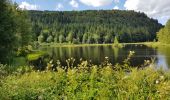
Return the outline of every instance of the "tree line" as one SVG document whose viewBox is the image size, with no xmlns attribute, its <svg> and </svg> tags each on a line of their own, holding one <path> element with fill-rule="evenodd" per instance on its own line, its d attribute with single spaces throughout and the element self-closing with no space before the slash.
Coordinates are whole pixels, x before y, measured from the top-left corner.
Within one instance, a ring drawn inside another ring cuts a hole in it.
<svg viewBox="0 0 170 100">
<path fill-rule="evenodd" d="M 40 42 L 40 43 L 45 42 L 52 43 L 50 42 L 63 43 L 111 43 L 114 41 L 114 37 L 116 36 L 120 42 L 139 42 L 152 41 L 156 38 L 156 34 L 162 26 L 163 25 L 159 24 L 157 20 L 148 17 L 143 13 L 131 11 L 122 10 L 88 10 L 86 11 L 29 11 L 30 18 L 32 23 L 34 36 L 34 39 Z"/>
</svg>

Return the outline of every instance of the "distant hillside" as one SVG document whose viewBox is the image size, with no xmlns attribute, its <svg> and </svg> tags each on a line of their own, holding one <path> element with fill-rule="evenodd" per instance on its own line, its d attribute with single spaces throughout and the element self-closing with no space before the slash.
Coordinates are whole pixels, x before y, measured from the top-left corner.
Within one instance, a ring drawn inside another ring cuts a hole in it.
<svg viewBox="0 0 170 100">
<path fill-rule="evenodd" d="M 33 31 L 35 34 L 35 39 L 36 39 L 40 42 L 57 42 L 64 43 L 62 42 L 77 43 L 112 43 L 115 36 L 117 36 L 120 42 L 137 42 L 152 41 L 156 38 L 156 34 L 162 26 L 163 25 L 159 24 L 157 20 L 152 19 L 148 17 L 143 13 L 133 12 L 135 11 L 109 10 L 88 10 L 86 11 L 65 11 L 61 12 L 55 11 L 29 11 L 29 15 L 30 15 L 33 27 Z"/>
</svg>

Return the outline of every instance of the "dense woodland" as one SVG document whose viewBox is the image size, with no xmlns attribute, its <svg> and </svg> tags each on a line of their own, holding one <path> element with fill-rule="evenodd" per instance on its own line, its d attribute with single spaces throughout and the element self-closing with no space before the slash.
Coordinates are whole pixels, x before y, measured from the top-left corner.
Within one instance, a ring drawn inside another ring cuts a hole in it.
<svg viewBox="0 0 170 100">
<path fill-rule="evenodd" d="M 60 12 L 56 11 L 29 11 L 29 15 L 30 15 L 33 28 L 33 33 L 35 33 L 34 38 L 35 39 L 39 41 L 40 43 L 45 42 L 52 43 L 50 42 L 63 43 L 111 43 L 114 41 L 114 37 L 117 36 L 120 43 L 121 42 L 139 42 L 152 41 L 156 38 L 156 34 L 162 26 L 162 25 L 158 23 L 158 21 L 151 18 L 149 18 L 143 13 L 136 12 L 132 11 L 110 10 L 89 10 L 85 11 L 64 11 Z"/>
</svg>

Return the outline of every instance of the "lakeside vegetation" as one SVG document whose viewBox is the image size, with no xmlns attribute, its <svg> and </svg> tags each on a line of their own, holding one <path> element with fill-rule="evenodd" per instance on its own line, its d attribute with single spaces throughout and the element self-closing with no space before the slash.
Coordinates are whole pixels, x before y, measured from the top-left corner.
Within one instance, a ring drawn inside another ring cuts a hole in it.
<svg viewBox="0 0 170 100">
<path fill-rule="evenodd" d="M 109 58 L 105 58 L 105 60 L 103 64 L 99 66 L 95 65 L 92 65 L 86 61 L 82 61 L 81 63 L 76 66 L 69 65 L 64 67 L 58 65 L 54 71 L 53 67 L 53 63 L 49 63 L 45 71 L 37 71 L 33 70 L 29 67 L 25 66 L 26 67 L 21 67 L 12 73 L 8 74 L 7 70 L 1 70 L 1 77 L 2 77 L 4 74 L 5 78 L 1 78 L 0 87 L 1 91 L 0 90 L 0 95 L 1 95 L 0 99 L 11 99 L 15 100 L 22 99 L 27 99 L 31 100 L 38 99 L 55 99 L 53 100 L 62 99 L 68 99 L 72 100 L 79 99 L 83 99 L 87 100 L 92 99 L 118 99 L 118 100 L 126 98 L 127 99 L 168 99 L 170 96 L 169 94 L 170 90 L 169 83 L 170 85 L 170 72 L 166 72 L 162 70 L 156 70 L 153 65 L 149 67 L 143 68 L 144 69 L 133 68 L 128 65 L 128 61 L 133 54 L 132 50 L 127 59 L 125 59 L 123 65 L 117 64 L 118 65 L 113 65 L 109 63 Z"/>
<path fill-rule="evenodd" d="M 169 94 L 170 90 L 169 83 L 170 85 L 170 74 L 162 71 L 157 71 L 151 68 L 147 68 L 143 70 L 132 69 L 131 73 L 127 75 L 127 73 L 123 71 L 116 71 L 112 70 L 112 68 L 108 66 L 103 68 L 98 68 L 98 66 L 92 66 L 90 70 L 70 69 L 66 72 L 62 69 L 58 68 L 56 72 L 52 72 L 48 71 L 44 72 L 38 72 L 32 71 L 27 73 L 15 75 L 11 75 L 6 78 L 3 82 L 0 87 L 1 91 L 0 90 L 1 99 L 11 99 L 16 100 L 20 99 L 24 100 L 29 99 L 29 100 L 40 99 L 51 99 L 55 100 L 60 99 L 71 99 L 69 100 L 82 99 L 88 100 L 91 99 L 118 99 L 118 100 L 126 98 L 127 99 L 158 99 L 165 100 L 170 98 Z"/>
</svg>

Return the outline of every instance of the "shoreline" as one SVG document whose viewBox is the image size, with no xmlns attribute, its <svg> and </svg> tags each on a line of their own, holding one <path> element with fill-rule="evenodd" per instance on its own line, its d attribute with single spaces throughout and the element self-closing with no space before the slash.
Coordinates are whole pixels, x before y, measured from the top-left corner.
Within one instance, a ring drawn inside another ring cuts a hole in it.
<svg viewBox="0 0 170 100">
<path fill-rule="evenodd" d="M 43 43 L 39 45 L 41 46 L 56 47 L 76 47 L 91 46 L 109 46 L 113 45 L 113 43 L 107 44 L 76 44 L 62 43 Z M 127 45 L 144 45 L 153 47 L 164 46 L 170 46 L 170 44 L 165 44 L 158 42 L 139 42 L 137 43 L 120 43 L 118 44 Z"/>
</svg>

